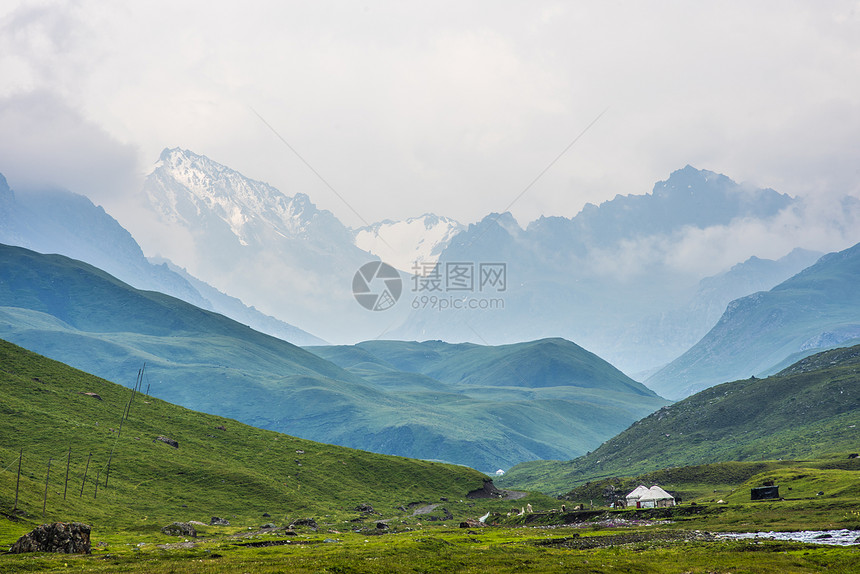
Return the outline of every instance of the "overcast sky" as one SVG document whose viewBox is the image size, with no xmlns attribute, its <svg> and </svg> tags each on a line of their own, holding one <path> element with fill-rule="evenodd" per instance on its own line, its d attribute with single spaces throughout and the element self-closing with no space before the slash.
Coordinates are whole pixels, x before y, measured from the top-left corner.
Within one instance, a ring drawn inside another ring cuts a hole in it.
<svg viewBox="0 0 860 574">
<path fill-rule="evenodd" d="M 164 147 L 186 147 L 291 194 L 303 192 L 350 226 L 435 212 L 468 223 L 505 208 L 581 133 L 580 139 L 510 208 L 522 225 L 542 214 L 574 216 L 587 201 L 597 203 L 618 194 L 647 193 L 654 183 L 687 164 L 795 195 L 860 194 L 860 1 L 583 2 L 514 1 L 333 2 L 29 1 L 0 3 L 0 168 L 14 188 L 41 183 L 60 184 L 107 206 L 137 187 Z M 271 130 L 277 131 L 358 213 L 356 217 Z"/>
</svg>

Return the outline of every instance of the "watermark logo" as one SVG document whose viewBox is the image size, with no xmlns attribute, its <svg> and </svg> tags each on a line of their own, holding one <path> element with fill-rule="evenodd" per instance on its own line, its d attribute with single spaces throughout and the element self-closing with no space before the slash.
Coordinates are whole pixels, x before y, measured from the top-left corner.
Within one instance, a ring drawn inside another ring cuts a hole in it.
<svg viewBox="0 0 860 574">
<path fill-rule="evenodd" d="M 453 310 L 493 310 L 505 308 L 504 299 L 486 297 L 492 293 L 501 294 L 507 291 L 507 264 L 498 262 L 415 262 L 412 269 L 411 290 L 415 295 L 411 303 L 412 309 Z M 384 311 L 394 306 L 401 296 L 403 289 L 400 273 L 392 266 L 379 260 L 363 265 L 355 274 L 353 280 L 353 294 L 359 304 L 371 311 Z"/>
<path fill-rule="evenodd" d="M 358 303 L 367 309 L 373 311 L 384 311 L 394 306 L 402 294 L 402 282 L 399 272 L 392 266 L 380 261 L 374 261 L 363 265 L 355 274 L 353 280 L 353 294 Z"/>
</svg>

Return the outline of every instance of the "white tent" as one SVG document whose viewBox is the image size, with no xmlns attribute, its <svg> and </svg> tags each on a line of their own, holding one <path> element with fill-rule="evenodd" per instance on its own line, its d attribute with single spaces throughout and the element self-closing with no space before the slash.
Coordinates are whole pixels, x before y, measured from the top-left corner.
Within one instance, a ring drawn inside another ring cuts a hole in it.
<svg viewBox="0 0 860 574">
<path fill-rule="evenodd" d="M 660 487 L 655 485 L 648 489 L 644 485 L 640 485 L 630 493 L 626 497 L 628 507 L 647 508 L 675 506 L 675 500 L 673 496 Z"/>
<path fill-rule="evenodd" d="M 643 485 L 639 485 L 633 491 L 626 495 L 626 502 L 628 507 L 636 507 L 638 502 L 642 496 L 648 494 L 649 489 Z"/>
</svg>

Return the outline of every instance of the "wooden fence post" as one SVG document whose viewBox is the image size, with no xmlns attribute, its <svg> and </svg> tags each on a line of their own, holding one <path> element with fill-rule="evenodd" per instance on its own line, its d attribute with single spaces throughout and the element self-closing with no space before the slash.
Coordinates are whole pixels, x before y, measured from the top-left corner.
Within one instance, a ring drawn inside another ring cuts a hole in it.
<svg viewBox="0 0 860 574">
<path fill-rule="evenodd" d="M 69 447 L 67 461 L 67 469 L 65 477 L 64 490 L 63 496 L 65 501 L 66 499 L 68 482 L 69 478 L 70 465 L 71 451 L 71 447 Z"/>
<path fill-rule="evenodd" d="M 81 497 L 83 494 L 84 488 L 86 480 L 91 457 L 93 453 L 89 453 L 82 482 L 81 490 L 80 495 Z"/>
</svg>

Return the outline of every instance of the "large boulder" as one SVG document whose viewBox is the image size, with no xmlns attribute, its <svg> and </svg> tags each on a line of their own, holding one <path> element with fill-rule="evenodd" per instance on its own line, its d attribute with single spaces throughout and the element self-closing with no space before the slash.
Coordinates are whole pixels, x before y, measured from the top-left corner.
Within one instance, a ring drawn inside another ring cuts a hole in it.
<svg viewBox="0 0 860 574">
<path fill-rule="evenodd" d="M 11 553 L 39 552 L 78 553 L 90 554 L 91 550 L 91 544 L 90 540 L 91 526 L 76 522 L 69 523 L 61 522 L 39 525 L 29 533 L 19 538 L 12 546 L 10 550 Z"/>
<path fill-rule="evenodd" d="M 164 527 L 160 530 L 165 534 L 172 536 L 181 536 L 196 537 L 197 535 L 196 529 L 190 523 L 184 522 L 174 522 Z"/>
<path fill-rule="evenodd" d="M 179 447 L 178 441 L 168 437 L 164 436 L 158 436 L 152 440 L 154 442 L 159 441 L 178 449 Z"/>
</svg>

